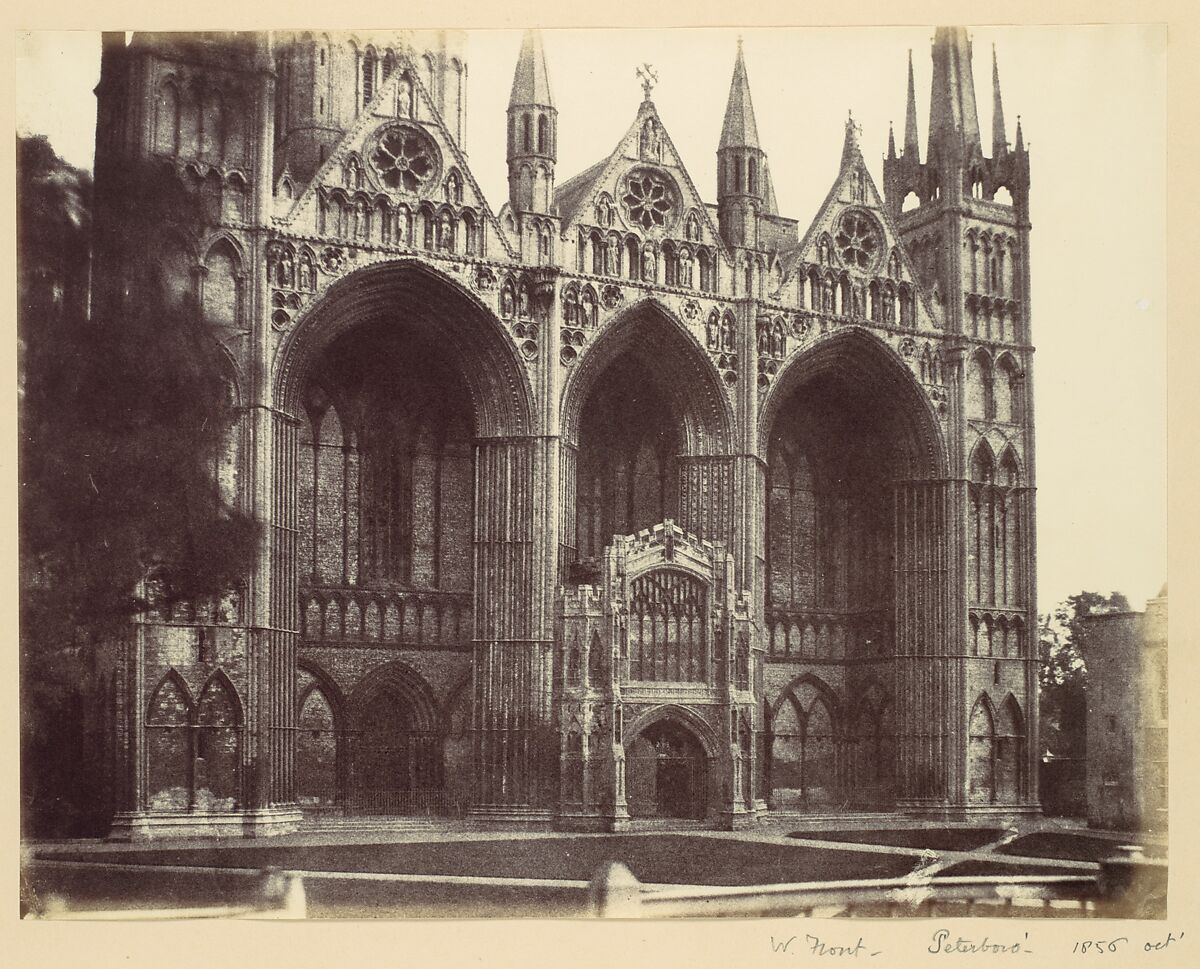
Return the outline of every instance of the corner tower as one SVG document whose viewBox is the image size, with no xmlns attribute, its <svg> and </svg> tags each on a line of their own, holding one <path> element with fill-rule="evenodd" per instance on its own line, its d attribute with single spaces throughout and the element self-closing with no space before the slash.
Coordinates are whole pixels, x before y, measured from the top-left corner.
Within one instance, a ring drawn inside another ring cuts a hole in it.
<svg viewBox="0 0 1200 969">
<path fill-rule="evenodd" d="M 997 63 L 993 52 L 993 132 L 991 157 L 985 157 L 977 110 L 972 65 L 972 45 L 964 27 L 938 27 L 932 45 L 933 68 L 926 161 L 921 161 L 918 142 L 916 105 L 910 52 L 904 149 L 898 157 L 891 143 L 883 170 L 886 202 L 914 259 L 922 283 L 943 309 L 948 330 L 973 332 L 978 326 L 968 318 L 966 299 L 969 293 L 1002 294 L 1014 303 L 1015 316 L 1000 323 L 1006 336 L 1027 338 L 1027 249 L 1029 166 L 1019 122 L 1013 150 L 1007 145 Z M 971 251 L 981 239 L 996 232 L 1004 239 L 1004 252 L 987 250 L 988 266 Z"/>
<path fill-rule="evenodd" d="M 557 141 L 557 112 L 554 105 L 540 32 L 532 29 L 525 32 L 513 82 L 508 110 L 507 158 L 509 181 L 509 202 L 514 213 L 529 212 L 548 213 L 553 196 Z"/>
<path fill-rule="evenodd" d="M 956 560 L 948 590 L 951 613 L 945 646 L 960 657 L 949 662 L 949 685 L 939 727 L 947 738 L 969 725 L 945 764 L 945 792 L 954 810 L 1025 812 L 1037 811 L 1037 653 L 1035 467 L 1029 284 L 1029 160 L 1019 123 L 1013 148 L 1007 142 L 998 66 L 993 52 L 992 75 L 993 116 L 990 158 L 985 152 L 974 87 L 971 40 L 963 27 L 938 27 L 933 39 L 929 129 L 924 162 L 919 157 L 915 98 L 910 59 L 903 155 L 890 143 L 884 167 L 886 202 L 943 334 L 942 340 L 949 475 L 962 483 L 946 542 Z M 918 782 L 901 791 L 900 802 L 931 810 L 930 790 Z M 1016 752 L 1002 772 L 992 767 L 992 758 L 1015 742 Z"/>
</svg>

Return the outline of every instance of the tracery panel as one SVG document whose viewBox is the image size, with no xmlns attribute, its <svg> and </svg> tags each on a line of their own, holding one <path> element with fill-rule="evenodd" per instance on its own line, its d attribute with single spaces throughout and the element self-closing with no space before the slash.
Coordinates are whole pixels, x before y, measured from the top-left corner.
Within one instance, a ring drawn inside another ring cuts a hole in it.
<svg viewBox="0 0 1200 969">
<path fill-rule="evenodd" d="M 679 570 L 660 568 L 632 581 L 629 608 L 629 665 L 631 679 L 644 681 L 701 682 L 707 679 L 709 670 L 706 589 L 702 581 Z"/>
</svg>

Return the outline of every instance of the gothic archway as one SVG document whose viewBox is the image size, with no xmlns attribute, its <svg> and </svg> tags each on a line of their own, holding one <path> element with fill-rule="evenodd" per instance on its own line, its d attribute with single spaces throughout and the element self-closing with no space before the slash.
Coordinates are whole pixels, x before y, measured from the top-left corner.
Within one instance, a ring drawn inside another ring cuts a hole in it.
<svg viewBox="0 0 1200 969">
<path fill-rule="evenodd" d="M 770 744 L 772 796 L 777 808 L 806 810 L 837 803 L 841 798 L 842 786 L 839 780 L 840 708 L 837 696 L 827 683 L 813 674 L 803 674 L 788 685 L 774 705 L 770 719 Z"/>
<path fill-rule="evenodd" d="M 687 819 L 702 819 L 707 815 L 711 801 L 712 748 L 704 731 L 697 730 L 693 718 L 665 709 L 652 712 L 634 724 L 626 743 L 626 787 L 630 816 Z"/>
<path fill-rule="evenodd" d="M 461 649 L 473 642 L 477 723 L 472 735 L 478 769 L 489 779 L 474 790 L 484 803 L 541 804 L 548 789 L 544 736 L 550 686 L 549 633 L 533 608 L 536 517 L 541 513 L 534 499 L 535 426 L 526 366 L 502 323 L 467 289 L 421 261 L 405 258 L 369 266 L 339 279 L 297 322 L 280 349 L 273 371 L 273 493 L 271 497 L 271 623 L 281 651 L 292 628 L 307 639 Z M 524 683 L 521 758 L 512 758 L 511 724 L 499 698 L 514 677 Z M 280 801 L 287 798 L 289 757 L 286 751 L 275 768 Z M 286 711 L 290 736 L 296 707 L 292 699 L 265 708 Z M 394 717 L 385 697 L 376 711 L 380 724 Z M 408 784 L 426 783 L 423 766 Z"/>
<path fill-rule="evenodd" d="M 441 808 L 440 795 L 445 782 L 442 755 L 443 736 L 437 705 L 428 684 L 405 664 L 395 661 L 368 673 L 350 696 L 347 706 L 347 749 L 349 762 L 346 813 L 379 815 L 422 814 Z"/>
<path fill-rule="evenodd" d="M 911 744 L 910 769 L 896 775 L 899 796 L 939 797 L 950 751 L 920 743 L 929 718 L 949 718 L 949 696 L 940 684 L 923 693 L 920 707 L 908 700 L 920 691 L 905 678 L 918 675 L 913 664 L 896 665 L 897 654 L 946 652 L 956 632 L 947 619 L 951 596 L 946 565 L 957 493 L 948 478 L 946 448 L 934 407 L 902 358 L 876 336 L 858 327 L 845 327 L 795 356 L 780 372 L 764 401 L 760 421 L 760 455 L 765 461 L 764 594 L 769 659 L 803 663 L 854 663 L 887 680 L 895 676 L 897 757 Z"/>
<path fill-rule="evenodd" d="M 690 532 L 712 540 L 726 540 L 732 518 L 731 409 L 719 377 L 704 351 L 686 327 L 657 302 L 647 299 L 626 309 L 579 358 L 564 387 L 562 411 L 563 438 L 562 489 L 564 515 L 562 539 L 563 573 L 569 577 L 573 563 L 594 564 L 615 534 L 629 534 L 671 517 Z"/>
</svg>

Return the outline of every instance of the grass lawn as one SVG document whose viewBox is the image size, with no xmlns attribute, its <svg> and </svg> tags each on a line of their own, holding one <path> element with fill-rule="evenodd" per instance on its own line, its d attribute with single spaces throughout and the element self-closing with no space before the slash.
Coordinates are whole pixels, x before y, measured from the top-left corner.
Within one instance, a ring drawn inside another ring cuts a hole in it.
<svg viewBox="0 0 1200 969">
<path fill-rule="evenodd" d="M 1003 829 L 981 828 L 916 828 L 912 829 L 896 829 L 797 831 L 790 834 L 792 838 L 892 846 L 917 849 L 965 851 L 975 849 L 999 839 L 1004 833 Z"/>
<path fill-rule="evenodd" d="M 132 864 L 165 864 L 231 868 L 260 868 L 275 866 L 287 869 L 485 876 L 519 878 L 588 880 L 602 863 L 611 860 L 624 862 L 643 883 L 734 885 L 897 877 L 910 872 L 919 861 L 915 856 L 860 852 L 680 835 L 616 836 L 603 837 L 563 837 L 511 840 L 463 840 L 372 845 L 201 847 L 177 849 L 151 849 L 105 854 L 102 861 Z M 99 861 L 97 854 L 56 852 L 55 859 Z"/>
<path fill-rule="evenodd" d="M 1129 842 L 1078 834 L 1051 832 L 1041 832 L 1024 836 L 998 849 L 999 853 L 1014 855 L 1097 862 L 1117 854 L 1118 845 L 1130 843 L 1140 843 L 1135 835 L 1131 835 Z M 1159 846 L 1148 845 L 1145 850 L 1148 857 L 1163 857 L 1163 849 Z"/>
</svg>

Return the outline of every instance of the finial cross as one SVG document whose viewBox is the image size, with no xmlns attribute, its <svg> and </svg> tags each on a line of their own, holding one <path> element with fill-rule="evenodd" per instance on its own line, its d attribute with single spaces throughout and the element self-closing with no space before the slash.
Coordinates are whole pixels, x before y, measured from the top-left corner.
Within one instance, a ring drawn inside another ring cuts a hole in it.
<svg viewBox="0 0 1200 969">
<path fill-rule="evenodd" d="M 658 74 L 653 69 L 650 63 L 645 63 L 638 68 L 636 73 L 642 84 L 646 100 L 650 99 L 652 90 L 658 80 Z"/>
</svg>

